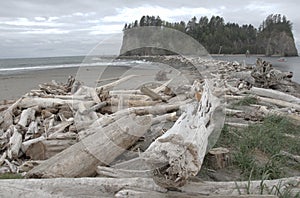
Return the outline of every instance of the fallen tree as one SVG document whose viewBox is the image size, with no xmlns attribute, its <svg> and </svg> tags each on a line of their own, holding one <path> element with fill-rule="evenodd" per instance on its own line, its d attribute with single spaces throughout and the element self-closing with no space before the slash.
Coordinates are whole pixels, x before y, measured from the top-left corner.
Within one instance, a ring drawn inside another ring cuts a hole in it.
<svg viewBox="0 0 300 198">
<path fill-rule="evenodd" d="M 169 191 L 159 186 L 150 178 L 75 178 L 37 179 L 15 180 L 0 180 L 0 194 L 5 197 L 18 197 L 16 196 L 28 197 L 108 197 L 114 196 L 119 197 L 175 197 L 205 197 L 209 196 L 214 197 L 239 197 L 242 195 L 252 197 L 275 197 L 288 191 L 290 196 L 294 196 L 300 193 L 299 185 L 300 181 L 300 177 L 292 177 L 275 180 L 236 182 L 189 182 L 184 187 L 180 188 L 176 191 Z"/>
</svg>

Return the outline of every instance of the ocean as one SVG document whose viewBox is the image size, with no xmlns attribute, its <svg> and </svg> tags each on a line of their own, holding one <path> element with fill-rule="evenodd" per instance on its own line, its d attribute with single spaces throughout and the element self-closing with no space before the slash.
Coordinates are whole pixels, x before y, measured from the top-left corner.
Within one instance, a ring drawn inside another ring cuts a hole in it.
<svg viewBox="0 0 300 198">
<path fill-rule="evenodd" d="M 143 61 L 121 60 L 116 60 L 112 57 L 93 57 L 76 56 L 72 57 L 58 57 L 36 58 L 29 58 L 7 59 L 0 59 L 0 76 L 4 76 L 27 72 L 27 71 L 42 70 L 61 68 L 65 68 L 103 66 L 134 66 L 139 65 L 143 67 L 149 67 L 149 65 Z M 285 71 L 289 71 L 293 72 L 293 80 L 300 83 L 300 57 L 286 57 L 284 62 L 279 62 L 277 57 L 260 57 L 265 60 L 271 62 L 274 67 L 280 70 Z M 224 55 L 226 56 L 214 56 L 211 58 L 218 60 L 237 61 L 244 64 L 255 64 L 257 58 L 256 56 L 252 56 L 248 58 L 244 56 Z M 111 61 L 114 60 L 114 62 Z"/>
</svg>

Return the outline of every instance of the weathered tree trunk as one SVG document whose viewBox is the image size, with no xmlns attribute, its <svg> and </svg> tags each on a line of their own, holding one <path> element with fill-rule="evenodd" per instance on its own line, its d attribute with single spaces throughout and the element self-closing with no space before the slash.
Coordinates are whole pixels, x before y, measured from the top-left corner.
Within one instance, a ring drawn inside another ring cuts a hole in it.
<svg viewBox="0 0 300 198">
<path fill-rule="evenodd" d="M 57 197 L 110 197 L 114 196 L 121 197 L 131 197 L 130 195 L 137 197 L 204 197 L 210 196 L 217 198 L 226 197 L 237 198 L 241 196 L 247 198 L 247 196 L 252 198 L 261 196 L 264 197 L 272 198 L 277 195 L 283 194 L 285 189 L 293 197 L 300 192 L 299 184 L 300 177 L 292 177 L 290 178 L 286 178 L 274 180 L 255 181 L 235 182 L 190 182 L 179 190 L 182 192 L 176 191 L 168 191 L 158 186 L 149 178 L 123 178 L 119 179 L 113 178 L 79 178 L 33 179 L 26 179 L 0 180 L 0 194 L 5 197 L 50 197 L 48 198 Z M 143 192 L 137 195 L 135 192 Z M 123 193 L 127 191 L 127 195 Z"/>
<path fill-rule="evenodd" d="M 156 139 L 142 155 L 142 157 L 153 171 L 153 177 L 156 183 L 163 187 L 179 187 L 185 184 L 188 178 L 197 174 L 201 167 L 208 144 L 208 138 L 214 131 L 221 130 L 224 122 L 224 112 L 222 108 L 221 100 L 213 95 L 213 88 L 208 81 L 206 81 L 203 92 L 201 101 L 196 103 L 190 104 L 187 108 L 187 112 L 182 114 L 173 127 L 160 137 Z"/>
<path fill-rule="evenodd" d="M 149 116 L 140 116 L 136 117 L 131 114 L 106 127 L 101 130 L 99 128 L 95 128 L 96 132 L 79 142 L 66 149 L 60 153 L 47 160 L 27 173 L 27 177 L 39 178 L 58 177 L 76 177 L 91 176 L 95 174 L 97 165 L 106 165 L 110 163 L 118 156 L 125 151 L 128 147 L 132 145 L 147 131 L 151 124 L 151 120 Z"/>
<path fill-rule="evenodd" d="M 279 91 L 270 89 L 266 89 L 262 88 L 252 87 L 249 92 L 256 95 L 264 97 L 266 97 L 270 98 L 284 101 L 292 103 L 295 103 L 300 105 L 300 99 L 296 97 Z"/>
</svg>

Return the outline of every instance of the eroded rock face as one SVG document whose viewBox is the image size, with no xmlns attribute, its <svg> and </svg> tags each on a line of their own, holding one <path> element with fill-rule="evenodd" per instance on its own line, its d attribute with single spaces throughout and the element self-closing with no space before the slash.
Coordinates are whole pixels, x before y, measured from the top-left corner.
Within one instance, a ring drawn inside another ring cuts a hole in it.
<svg viewBox="0 0 300 198">
<path fill-rule="evenodd" d="M 270 37 L 268 38 L 264 38 L 262 42 L 260 43 L 265 49 L 265 54 L 268 56 L 276 55 L 283 56 L 298 56 L 298 52 L 296 48 L 294 38 L 286 33 L 287 32 L 280 32 L 280 33 L 273 31 L 275 32 L 272 32 Z"/>
</svg>

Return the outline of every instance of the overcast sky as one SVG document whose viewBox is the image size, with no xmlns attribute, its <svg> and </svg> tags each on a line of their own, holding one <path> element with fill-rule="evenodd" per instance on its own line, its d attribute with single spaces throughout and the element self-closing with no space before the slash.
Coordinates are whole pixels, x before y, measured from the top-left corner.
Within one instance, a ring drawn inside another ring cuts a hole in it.
<svg viewBox="0 0 300 198">
<path fill-rule="evenodd" d="M 131 22 L 139 18 L 143 15 L 158 15 L 164 20 L 173 22 L 182 20 L 187 21 L 194 16 L 198 18 L 205 16 L 219 15 L 224 17 L 225 22 L 236 22 L 240 24 L 253 24 L 256 28 L 269 14 L 278 13 L 286 15 L 288 19 L 293 22 L 293 30 L 297 45 L 298 50 L 300 50 L 300 19 L 299 14 L 300 6 L 297 0 L 274 0 L 252 1 L 246 0 L 242 1 L 238 0 L 159 0 L 110 0 L 108 1 L 100 0 L 3 0 L 0 3 L 0 58 L 13 57 L 32 57 L 55 56 L 82 55 L 87 55 L 98 44 L 103 51 L 98 53 L 108 54 L 113 52 L 113 45 L 118 46 L 121 41 L 122 29 L 126 22 Z"/>
</svg>

